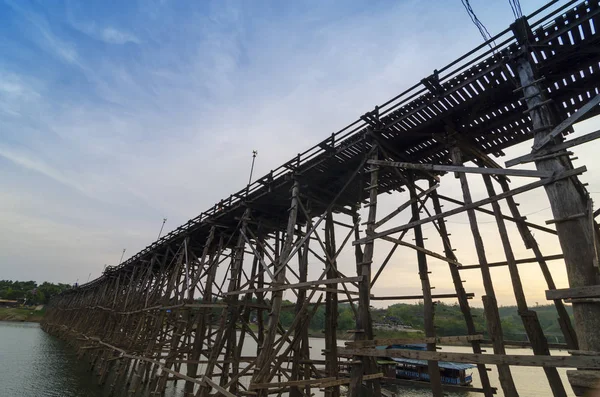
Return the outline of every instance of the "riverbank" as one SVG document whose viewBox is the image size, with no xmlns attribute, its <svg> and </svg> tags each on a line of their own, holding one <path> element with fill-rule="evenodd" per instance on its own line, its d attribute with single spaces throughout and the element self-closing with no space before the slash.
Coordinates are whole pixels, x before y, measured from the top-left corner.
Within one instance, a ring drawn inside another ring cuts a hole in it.
<svg viewBox="0 0 600 397">
<path fill-rule="evenodd" d="M 0 321 L 28 322 L 41 322 L 44 316 L 45 311 L 43 310 L 35 311 L 34 309 L 22 308 L 0 308 Z"/>
</svg>

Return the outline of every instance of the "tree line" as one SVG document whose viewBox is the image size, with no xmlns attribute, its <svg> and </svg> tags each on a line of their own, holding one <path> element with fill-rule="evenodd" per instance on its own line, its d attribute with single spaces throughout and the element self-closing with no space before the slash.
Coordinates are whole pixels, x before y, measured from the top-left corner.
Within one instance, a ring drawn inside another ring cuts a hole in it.
<svg viewBox="0 0 600 397">
<path fill-rule="evenodd" d="M 386 308 L 372 308 L 371 313 L 373 323 L 400 326 L 407 326 L 417 330 L 424 330 L 424 311 L 423 302 L 413 304 L 400 303 L 391 305 Z M 468 334 L 465 320 L 458 304 L 446 304 L 439 301 L 435 306 L 434 324 L 437 336 L 455 336 Z M 512 340 L 526 340 L 526 334 L 516 306 L 501 306 L 499 311 L 503 332 L 506 338 Z M 557 319 L 558 315 L 554 305 L 540 305 L 530 308 L 536 311 L 542 328 L 547 337 L 556 337 L 558 341 L 563 341 L 559 325 Z M 355 321 L 354 312 L 349 304 L 340 304 L 338 308 L 338 330 L 343 331 L 355 328 Z M 487 337 L 487 328 L 485 314 L 482 308 L 471 307 L 471 311 L 475 325 L 477 331 Z M 309 329 L 321 333 L 325 327 L 325 308 L 322 304 L 317 310 L 310 322 Z M 281 312 L 280 321 L 284 327 L 291 326 L 296 314 L 292 308 Z M 567 305 L 567 310 L 572 319 L 572 308 Z M 292 306 L 292 302 L 284 302 L 284 306 Z"/>
<path fill-rule="evenodd" d="M 38 285 L 35 281 L 22 281 L 0 280 L 0 299 L 15 300 L 27 305 L 32 305 L 47 304 L 52 296 L 60 293 L 72 287 L 68 284 L 59 283 L 57 284 L 46 282 Z"/>
</svg>

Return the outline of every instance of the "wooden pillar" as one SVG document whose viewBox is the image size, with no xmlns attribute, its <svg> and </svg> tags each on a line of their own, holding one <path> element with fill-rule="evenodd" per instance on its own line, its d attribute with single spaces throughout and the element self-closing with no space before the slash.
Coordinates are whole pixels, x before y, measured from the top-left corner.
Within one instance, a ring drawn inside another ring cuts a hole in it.
<svg viewBox="0 0 600 397">
<path fill-rule="evenodd" d="M 547 264 L 535 238 L 534 237 L 521 214 L 513 197 L 507 197 L 507 203 L 510 211 L 513 218 L 517 220 L 517 224 L 518 228 L 526 247 L 532 250 L 537 260 L 549 290 L 557 289 Z M 554 302 L 557 311 L 559 324 L 566 341 L 567 347 L 572 350 L 577 350 L 579 349 L 576 335 L 569 315 L 562 300 L 557 298 Z M 506 178 L 500 178 L 499 182 L 503 192 L 508 192 L 510 188 Z"/>
<path fill-rule="evenodd" d="M 417 256 L 419 275 L 423 292 L 424 314 L 424 323 L 425 333 L 427 337 L 435 337 L 434 319 L 435 311 L 432 299 L 430 280 L 428 274 L 429 274 L 426 256 L 423 251 L 417 251 Z M 439 397 L 443 396 L 439 366 L 437 361 L 428 361 L 428 372 L 430 379 L 432 393 L 434 397 Z M 416 198 L 417 196 L 414 184 L 407 185 L 412 200 L 411 203 L 412 219 L 419 220 L 420 216 L 419 204 Z M 421 225 L 417 225 L 414 229 L 415 243 L 417 247 L 424 248 L 424 240 Z M 427 350 L 436 352 L 436 343 L 427 343 Z"/>
<path fill-rule="evenodd" d="M 505 254 L 519 314 L 523 322 L 524 328 L 532 347 L 534 354 L 539 355 L 550 355 L 548 344 L 538 319 L 536 312 L 528 309 L 519 273 L 501 209 L 498 201 L 492 201 L 492 207 Z M 556 368 L 544 368 L 545 373 L 551 388 L 554 396 L 559 397 L 566 397 L 566 392 Z M 489 196 L 492 197 L 496 195 L 490 175 L 483 175 L 484 182 Z"/>
<path fill-rule="evenodd" d="M 237 323 L 239 315 L 239 308 L 237 304 L 238 299 L 238 295 L 228 295 L 224 300 L 227 306 L 221 313 L 215 340 L 208 357 L 208 362 L 205 370 L 204 377 L 212 378 L 220 357 L 221 353 L 226 360 L 229 355 L 233 355 L 235 351 L 223 352 L 225 345 L 231 346 L 231 335 L 235 336 Z M 239 290 L 241 269 L 245 244 L 244 234 L 250 217 L 250 210 L 248 207 L 245 211 L 240 224 L 236 246 L 231 256 L 230 269 L 230 274 L 227 292 L 233 292 Z M 201 386 L 196 395 L 202 397 L 207 397 L 210 393 L 212 386 L 205 384 Z M 220 378 L 228 378 L 228 368 L 224 362 Z M 220 381 L 221 386 L 226 382 Z"/>
<path fill-rule="evenodd" d="M 600 284 L 598 272 L 594 265 L 594 236 L 589 221 L 589 216 L 579 216 L 588 213 L 588 204 L 589 196 L 585 188 L 576 177 L 566 178 L 544 186 L 549 199 L 555 223 L 567 270 L 570 287 L 580 287 Z M 518 76 L 534 130 L 534 147 L 548 136 L 558 120 L 554 117 L 541 86 L 533 64 L 530 60 L 532 51 L 529 45 L 530 29 L 525 18 L 520 18 L 512 26 L 519 43 L 522 47 L 522 53 L 516 58 Z M 573 309 L 575 328 L 580 349 L 587 351 L 600 351 L 600 304 L 585 302 L 573 302 Z M 565 156 L 546 158 L 535 162 L 537 170 L 560 173 L 574 168 L 565 152 Z M 576 395 L 583 395 L 590 384 L 576 371 L 569 371 L 568 376 Z M 556 138 L 545 146 L 551 147 L 563 139 Z M 596 375 L 600 381 L 600 371 Z"/>
<path fill-rule="evenodd" d="M 278 328 L 283 296 L 283 290 L 272 291 L 271 300 L 271 309 L 263 343 L 259 356 L 257 358 L 257 369 L 253 375 L 252 379 L 252 383 L 265 383 L 270 381 L 269 377 L 272 354 L 276 333 Z M 292 189 L 292 194 L 291 203 L 285 238 L 281 251 L 281 255 L 276 259 L 274 269 L 275 273 L 273 283 L 275 285 L 284 285 L 285 281 L 286 267 L 289 260 L 288 256 L 291 254 L 294 238 L 294 234 L 299 206 L 299 183 L 295 179 Z M 268 390 L 261 388 L 258 392 L 259 397 L 268 395 Z"/>
<path fill-rule="evenodd" d="M 292 348 L 293 357 L 292 358 L 292 367 L 291 380 L 301 380 L 306 376 L 303 370 L 306 365 L 301 362 L 310 358 L 308 352 L 308 335 L 304 328 L 299 326 L 294 328 L 294 337 L 293 339 L 297 341 Z M 299 271 L 299 282 L 306 282 L 308 273 L 308 250 L 309 238 L 298 253 Z M 306 288 L 302 287 L 297 290 L 297 301 L 294 309 L 296 316 L 303 315 L 302 309 L 306 299 Z M 297 397 L 302 396 L 302 392 L 301 387 L 292 387 L 290 391 L 290 397 Z M 297 230 L 301 231 L 300 226 Z"/>
<path fill-rule="evenodd" d="M 338 374 L 337 334 L 338 316 L 338 296 L 336 291 L 338 288 L 338 283 L 329 286 L 333 291 L 326 293 L 325 322 L 325 348 L 326 368 L 327 376 L 337 378 Z M 327 263 L 327 267 L 326 272 L 329 279 L 338 277 L 337 264 L 335 257 L 337 250 L 335 236 L 335 231 L 332 212 L 330 211 L 326 215 L 325 234 L 325 243 Z M 340 397 L 340 386 L 334 386 L 325 389 L 325 395 L 328 397 Z"/>
<path fill-rule="evenodd" d="M 191 346 L 192 352 L 188 355 L 191 363 L 187 364 L 187 376 L 193 378 L 197 375 L 198 365 L 195 361 L 199 360 L 205 336 L 205 326 L 210 320 L 209 318 L 211 310 L 205 308 L 198 311 L 196 315 L 195 324 L 194 340 Z M 212 302 L 212 289 L 214 281 L 214 276 L 216 269 L 216 265 L 210 260 L 211 254 L 215 251 L 213 245 L 215 237 L 215 226 L 212 226 L 206 241 L 204 245 L 199 267 L 197 271 L 202 272 L 206 270 L 207 274 L 204 286 L 204 292 L 202 298 L 202 303 L 208 303 Z M 185 397 L 190 397 L 193 393 L 195 384 L 190 381 L 186 381 L 184 388 Z M 207 258 L 208 260 L 208 266 L 213 266 L 210 268 L 206 268 Z"/>
<path fill-rule="evenodd" d="M 469 305 L 468 299 L 458 267 L 452 263 L 448 263 L 451 276 L 454 285 L 458 300 L 459 306 L 465 320 L 467 331 L 469 335 L 474 335 L 478 334 Z M 450 243 L 449 234 L 446 227 L 444 219 L 440 219 L 438 223 L 438 231 L 444 244 L 444 248 L 445 256 L 454 261 L 458 261 Z M 493 397 L 493 392 L 490 383 L 487 369 L 485 364 L 477 364 L 478 371 L 485 397 Z M 436 215 L 442 213 L 442 209 L 438 195 L 437 190 L 431 191 L 431 197 Z M 483 353 L 480 342 L 475 340 L 470 342 L 474 353 L 479 354 Z M 430 186 L 433 186 L 437 183 L 431 179 Z"/>
<path fill-rule="evenodd" d="M 487 321 L 488 332 L 492 341 L 495 354 L 506 354 L 504 344 L 498 309 L 493 283 L 486 256 L 484 244 L 479 231 L 476 214 L 474 209 L 468 209 L 467 213 L 476 249 L 482 275 L 483 282 L 486 295 L 482 297 Z M 517 397 L 518 395 L 510 370 L 509 366 L 505 364 L 498 364 L 498 370 L 500 383 L 506 397 Z M 462 172 L 458 173 L 463 193 L 463 199 L 466 205 L 472 204 L 472 199 L 466 175 Z M 454 165 L 462 165 L 461 151 L 457 146 L 451 149 L 452 160 Z"/>
<path fill-rule="evenodd" d="M 374 339 L 370 309 L 371 264 L 372 264 L 374 249 L 374 241 L 371 240 L 365 244 L 364 250 L 361 254 L 360 248 L 357 248 L 357 267 L 357 274 L 363 278 L 359 283 L 359 291 L 358 314 L 356 321 L 355 340 L 370 340 Z M 363 373 L 374 373 L 376 370 L 376 364 L 375 359 L 367 357 L 356 357 L 355 360 L 361 360 L 362 364 L 353 364 L 351 372 L 351 377 L 349 387 L 349 397 L 356 397 L 362 396 L 361 390 L 363 390 L 362 381 Z M 375 165 L 371 165 L 370 172 L 369 196 L 368 205 L 368 216 L 366 226 L 366 234 L 374 233 L 375 228 L 378 191 L 378 181 L 379 167 Z M 378 380 L 373 381 L 368 381 L 365 391 L 367 396 L 375 395 L 380 396 L 380 385 Z M 378 151 L 374 150 L 371 154 L 371 160 L 378 160 Z"/>
</svg>

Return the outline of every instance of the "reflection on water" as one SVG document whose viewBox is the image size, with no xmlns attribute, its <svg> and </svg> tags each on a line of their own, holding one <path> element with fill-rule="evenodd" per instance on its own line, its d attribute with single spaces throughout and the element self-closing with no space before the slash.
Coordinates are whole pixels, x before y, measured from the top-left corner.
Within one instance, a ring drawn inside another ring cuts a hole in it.
<svg viewBox="0 0 600 397">
<path fill-rule="evenodd" d="M 108 397 L 108 388 L 101 389 L 96 383 L 96 376 L 90 372 L 86 362 L 77 360 L 74 351 L 62 341 L 45 333 L 34 323 L 22 323 L 0 322 L 0 397 Z M 550 389 L 541 368 L 513 367 L 511 370 L 520 395 L 530 397 L 543 397 L 551 395 Z M 427 389 L 396 388 L 385 386 L 401 396 L 411 397 L 432 396 Z M 310 338 L 311 357 L 322 359 L 321 352 L 324 347 L 324 339 Z M 184 382 L 180 381 L 167 388 L 166 397 L 180 397 Z M 252 338 L 245 339 L 243 355 L 249 356 L 254 354 L 256 346 Z M 565 368 L 559 370 L 569 396 L 574 396 L 567 381 Z M 493 386 L 499 387 L 496 368 L 491 366 L 490 376 Z M 443 351 L 468 352 L 472 351 L 467 347 L 445 347 Z M 531 354 L 529 349 L 507 349 L 507 354 Z M 483 395 L 478 393 L 448 393 L 453 397 L 473 397 Z M 474 386 L 480 386 L 477 371 L 473 371 Z M 126 390 L 116 390 L 115 397 L 127 396 Z M 552 355 L 566 355 L 566 352 L 553 351 Z M 497 396 L 503 395 L 499 388 Z M 181 372 L 185 372 L 185 367 L 181 367 Z M 316 396 L 323 395 L 317 392 Z"/>
</svg>

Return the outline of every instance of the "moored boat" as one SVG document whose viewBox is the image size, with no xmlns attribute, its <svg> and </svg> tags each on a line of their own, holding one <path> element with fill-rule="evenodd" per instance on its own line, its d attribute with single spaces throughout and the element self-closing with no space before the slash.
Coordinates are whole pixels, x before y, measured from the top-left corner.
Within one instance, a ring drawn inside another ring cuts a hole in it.
<svg viewBox="0 0 600 397">
<path fill-rule="evenodd" d="M 414 380 L 429 381 L 430 377 L 428 371 L 428 360 L 404 358 L 389 358 L 383 361 L 388 367 L 392 367 L 396 378 Z M 449 384 L 467 386 L 472 383 L 472 373 L 467 371 L 477 366 L 476 365 L 451 362 L 439 361 L 438 364 L 442 383 Z M 397 349 L 420 350 L 426 350 L 426 344 L 407 344 L 402 345 L 378 346 L 378 349 Z"/>
</svg>

